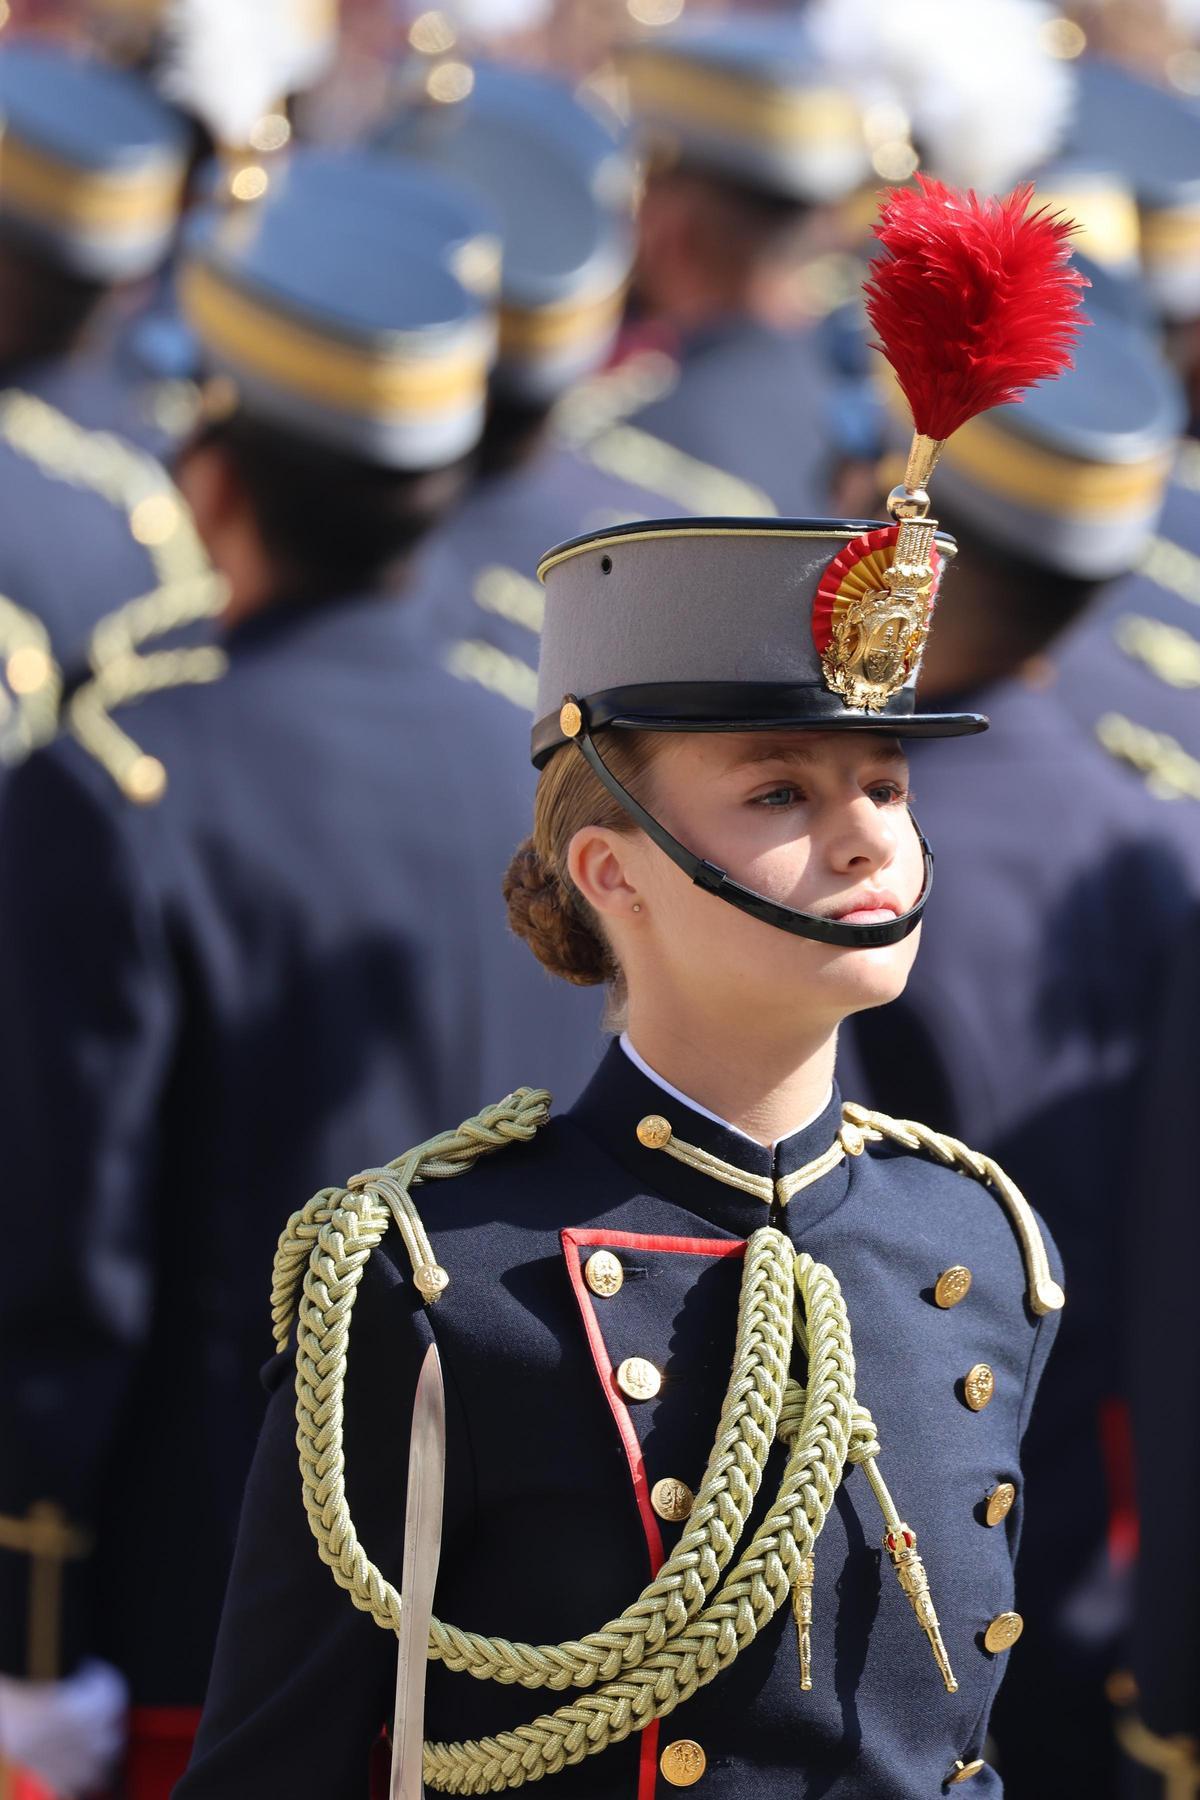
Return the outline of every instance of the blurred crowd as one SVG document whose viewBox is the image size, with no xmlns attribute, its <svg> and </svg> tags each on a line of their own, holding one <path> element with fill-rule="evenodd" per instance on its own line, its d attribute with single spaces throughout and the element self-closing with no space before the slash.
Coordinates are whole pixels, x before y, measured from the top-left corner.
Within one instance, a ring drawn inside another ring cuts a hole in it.
<svg viewBox="0 0 1200 1800">
<path fill-rule="evenodd" d="M 468 0 L 428 10 L 389 0 L 0 1 L 0 1339 L 0 1796 L 164 1796 L 185 1767 L 205 1685 L 261 1401 L 272 1253 L 285 1219 L 313 1192 L 397 1155 L 524 1083 L 571 1101 L 599 1057 L 597 991 L 552 985 L 507 930 L 499 883 L 529 825 L 542 554 L 554 544 L 620 521 L 680 515 L 879 518 L 908 436 L 860 299 L 880 188 L 926 178 L 1042 204 L 1073 219 L 1088 318 L 1071 374 L 965 426 L 943 455 L 936 512 L 960 544 L 922 675 L 922 696 L 993 721 L 952 757 L 913 745 L 914 807 L 939 859 L 923 948 L 904 998 L 845 1027 L 838 1059 L 843 1094 L 935 1127 L 998 1159 L 1049 1222 L 1063 1254 L 1070 1302 L 1027 1440 L 1018 1583 L 1025 1630 L 995 1707 L 993 1759 L 1013 1797 L 1200 1794 L 1200 1343 L 1191 1311 L 1200 1201 L 1190 1140 L 1200 955 L 1200 10 L 1185 0 L 1094 0 L 1058 11 L 1038 0 L 825 0 L 752 9 L 686 0 Z"/>
</svg>

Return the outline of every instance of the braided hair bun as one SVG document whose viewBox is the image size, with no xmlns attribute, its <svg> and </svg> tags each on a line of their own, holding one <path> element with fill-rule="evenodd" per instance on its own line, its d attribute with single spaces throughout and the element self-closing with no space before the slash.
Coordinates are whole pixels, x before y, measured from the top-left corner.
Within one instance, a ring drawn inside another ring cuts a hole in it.
<svg viewBox="0 0 1200 1800">
<path fill-rule="evenodd" d="M 595 985 L 608 981 L 616 972 L 611 954 L 595 928 L 585 920 L 580 902 L 541 857 L 531 837 L 516 850 L 502 884 L 511 930 L 527 943 L 544 968 L 578 986 Z"/>
</svg>

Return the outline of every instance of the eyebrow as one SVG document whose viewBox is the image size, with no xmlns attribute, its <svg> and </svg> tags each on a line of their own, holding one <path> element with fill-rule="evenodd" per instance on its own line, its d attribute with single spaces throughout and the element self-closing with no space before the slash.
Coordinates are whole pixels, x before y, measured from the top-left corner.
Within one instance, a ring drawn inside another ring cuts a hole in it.
<svg viewBox="0 0 1200 1800">
<path fill-rule="evenodd" d="M 831 733 L 814 733 L 782 743 L 766 739 L 749 744 L 730 766 L 734 770 L 775 762 L 791 762 L 801 764 L 810 764 L 820 759 L 820 745 Z M 882 740 L 869 742 L 864 748 L 864 760 L 879 764 L 893 764 L 907 761 L 903 748 L 898 743 Z"/>
</svg>

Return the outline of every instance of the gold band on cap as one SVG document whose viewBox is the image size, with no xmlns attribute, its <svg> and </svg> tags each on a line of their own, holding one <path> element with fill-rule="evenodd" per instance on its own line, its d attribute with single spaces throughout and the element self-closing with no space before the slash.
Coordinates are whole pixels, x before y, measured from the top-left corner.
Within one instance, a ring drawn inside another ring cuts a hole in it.
<svg viewBox="0 0 1200 1800">
<path fill-rule="evenodd" d="M 427 416 L 482 399 L 486 381 L 486 347 L 482 336 L 474 350 L 465 350 L 461 341 L 442 354 L 431 354 L 424 345 L 419 356 L 408 350 L 370 350 L 330 340 L 225 284 L 209 267 L 194 263 L 184 269 L 180 283 L 181 307 L 207 345 L 289 390 L 347 411 L 380 418 L 404 415 Z"/>
<path fill-rule="evenodd" d="M 989 492 L 1039 512 L 1084 517 L 1104 517 L 1119 512 L 1136 513 L 1154 508 L 1169 477 L 1173 450 L 1169 446 L 1154 456 L 1134 463 L 1101 464 L 1065 456 L 1025 440 L 1019 441 L 982 416 L 965 424 L 948 443 L 942 458 L 944 466 L 958 466 Z"/>
<path fill-rule="evenodd" d="M 1200 258 L 1200 207 L 1187 207 L 1144 211 L 1141 218 L 1141 250 L 1144 261 L 1151 265 L 1190 261 Z"/>
<path fill-rule="evenodd" d="M 182 161 L 133 172 L 108 169 L 88 169 L 58 159 L 14 136 L 10 125 L 0 135 L 0 205 L 5 209 L 32 213 L 62 228 L 118 231 L 133 227 L 168 229 L 181 205 L 185 174 Z"/>
<path fill-rule="evenodd" d="M 1087 254 L 1100 266 L 1113 267 L 1136 261 L 1139 250 L 1141 228 L 1137 206 L 1131 194 L 1119 189 L 1060 188 L 1039 186 L 1035 193 L 1035 204 L 1053 213 L 1060 213 L 1074 221 L 1076 228 L 1071 241 L 1072 249 Z"/>
<path fill-rule="evenodd" d="M 814 88 L 791 91 L 762 84 L 720 69 L 701 67 L 690 62 L 670 61 L 658 54 L 640 55 L 635 49 L 625 61 L 632 113 L 648 111 L 695 121 L 699 126 L 775 143 L 818 143 L 824 148 L 840 140 L 863 148 L 861 114 L 850 96 L 835 89 Z"/>
<path fill-rule="evenodd" d="M 567 302 L 562 305 L 528 310 L 502 305 L 499 314 L 499 353 L 501 358 L 528 353 L 555 350 L 580 342 L 587 342 L 616 328 L 624 303 L 625 287 L 623 283 L 619 288 L 587 299 Z"/>
</svg>

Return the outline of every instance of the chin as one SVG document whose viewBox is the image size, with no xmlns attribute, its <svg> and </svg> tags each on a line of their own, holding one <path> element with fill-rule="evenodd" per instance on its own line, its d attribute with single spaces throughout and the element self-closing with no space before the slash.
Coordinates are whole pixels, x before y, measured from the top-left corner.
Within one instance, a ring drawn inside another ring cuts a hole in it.
<svg viewBox="0 0 1200 1800">
<path fill-rule="evenodd" d="M 818 977 L 823 997 L 833 1009 L 845 1015 L 890 1003 L 904 992 L 914 961 L 919 931 L 897 944 L 869 949 L 827 949 L 827 960 Z"/>
</svg>

